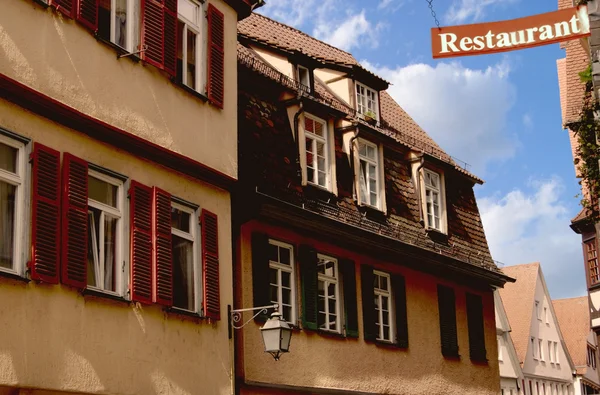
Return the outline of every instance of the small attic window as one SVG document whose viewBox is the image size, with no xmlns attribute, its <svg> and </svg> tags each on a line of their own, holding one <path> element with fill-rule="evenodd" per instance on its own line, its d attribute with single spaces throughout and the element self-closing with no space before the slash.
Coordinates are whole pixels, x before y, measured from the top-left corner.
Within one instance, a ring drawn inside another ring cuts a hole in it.
<svg viewBox="0 0 600 395">
<path fill-rule="evenodd" d="M 308 91 L 310 91 L 310 71 L 308 68 L 301 66 L 297 66 L 297 79 L 299 83 L 303 85 L 306 89 Z"/>
</svg>

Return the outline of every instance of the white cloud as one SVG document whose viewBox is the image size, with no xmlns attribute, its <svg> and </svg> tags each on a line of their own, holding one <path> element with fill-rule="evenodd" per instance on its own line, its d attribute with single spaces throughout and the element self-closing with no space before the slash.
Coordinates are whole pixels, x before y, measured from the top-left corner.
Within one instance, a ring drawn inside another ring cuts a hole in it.
<svg viewBox="0 0 600 395">
<path fill-rule="evenodd" d="M 261 14 L 293 27 L 299 28 L 313 15 L 316 2 L 315 0 L 269 0 L 268 4 L 258 9 L 257 12 Z"/>
<path fill-rule="evenodd" d="M 393 12 L 397 11 L 397 10 L 403 6 L 404 6 L 407 1 L 408 0 L 381 0 L 378 5 L 378 10 L 390 10 Z"/>
<path fill-rule="evenodd" d="M 532 116 L 528 113 L 527 113 L 523 115 L 522 121 L 525 128 L 530 129 L 533 127 L 533 121 Z"/>
<path fill-rule="evenodd" d="M 561 200 L 564 188 L 559 177 L 548 180 L 530 182 L 525 191 L 516 189 L 503 196 L 479 197 L 478 202 L 485 231 L 492 255 L 495 259 L 508 265 L 536 262 L 541 262 L 545 277 L 551 294 L 557 298 L 579 296 L 585 294 L 585 281 L 579 235 L 575 234 L 569 227 L 571 215 L 565 201 Z"/>
<path fill-rule="evenodd" d="M 439 145 L 450 154 L 470 164 L 470 170 L 483 177 L 487 165 L 493 162 L 505 160 L 513 156 L 519 143 L 514 131 L 508 132 L 505 127 L 508 114 L 515 100 L 516 90 L 509 80 L 511 66 L 505 61 L 482 70 L 466 68 L 457 62 L 448 63 L 440 62 L 435 67 L 425 64 L 414 64 L 403 67 L 391 68 L 374 66 L 363 60 L 363 65 L 392 83 L 388 91 L 392 96 Z"/>
<path fill-rule="evenodd" d="M 486 9 L 490 7 L 503 6 L 507 4 L 512 3 L 519 0 L 454 0 L 453 4 L 450 7 L 445 15 L 445 20 L 450 23 L 461 23 L 468 20 L 473 21 L 479 20 L 485 15 Z"/>
<path fill-rule="evenodd" d="M 377 35 L 383 25 L 374 25 L 366 19 L 364 9 L 360 13 L 356 14 L 349 13 L 344 20 L 337 23 L 332 22 L 331 19 L 323 20 L 319 20 L 314 29 L 314 33 L 315 37 L 343 50 L 348 51 L 364 43 L 371 48 L 378 47 L 378 42 Z"/>
<path fill-rule="evenodd" d="M 268 5 L 257 9 L 259 13 L 309 33 L 312 29 L 312 35 L 317 38 L 343 50 L 349 51 L 360 45 L 367 45 L 370 49 L 378 46 L 378 36 L 384 26 L 382 23 L 375 23 L 367 18 L 365 9 L 359 12 L 348 8 L 347 4 L 342 0 L 269 0 Z M 381 0 L 378 7 L 399 8 L 404 2 L 396 4 L 397 0 Z M 339 10 L 346 10 L 345 14 Z"/>
</svg>

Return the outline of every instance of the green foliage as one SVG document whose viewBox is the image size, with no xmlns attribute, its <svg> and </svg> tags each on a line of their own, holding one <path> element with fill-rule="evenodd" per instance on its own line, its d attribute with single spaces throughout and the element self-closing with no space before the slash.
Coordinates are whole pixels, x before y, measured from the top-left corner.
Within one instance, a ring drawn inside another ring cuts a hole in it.
<svg viewBox="0 0 600 395">
<path fill-rule="evenodd" d="M 585 70 L 579 73 L 579 75 L 581 82 L 585 83 L 592 82 L 592 68 L 591 63 Z"/>
<path fill-rule="evenodd" d="M 578 140 L 578 146 L 576 150 L 577 159 L 575 157 L 574 163 L 577 167 L 578 175 L 581 180 L 580 184 L 587 192 L 582 194 L 581 204 L 587 211 L 588 216 L 587 220 L 595 223 L 600 219 L 598 203 L 598 196 L 600 196 L 600 169 L 599 165 L 600 155 L 600 148 L 597 139 L 600 129 L 600 123 L 596 119 L 594 113 L 600 110 L 600 106 L 597 100 L 593 96 L 592 92 L 591 73 L 591 66 L 579 74 L 582 81 L 586 86 L 579 121 L 569 124 L 569 129 L 574 133 Z M 586 78 L 589 74 L 589 80 Z"/>
</svg>

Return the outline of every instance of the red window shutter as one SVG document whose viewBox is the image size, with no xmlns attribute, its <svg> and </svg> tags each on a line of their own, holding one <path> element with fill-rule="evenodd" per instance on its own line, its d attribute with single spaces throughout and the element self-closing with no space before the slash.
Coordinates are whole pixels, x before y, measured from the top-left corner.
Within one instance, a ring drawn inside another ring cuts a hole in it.
<svg viewBox="0 0 600 395">
<path fill-rule="evenodd" d="M 77 9 L 76 18 L 80 23 L 94 32 L 96 32 L 98 28 L 98 0 L 77 0 Z"/>
<path fill-rule="evenodd" d="M 177 54 L 177 0 L 142 0 L 141 12 L 142 14 L 142 46 L 147 46 L 147 48 L 142 54 L 142 59 L 160 69 L 164 70 L 172 76 L 176 76 Z"/>
<path fill-rule="evenodd" d="M 218 226 L 217 215 L 208 211 L 203 209 L 201 213 L 202 245 L 202 259 L 203 277 L 204 293 L 203 301 L 204 315 L 209 318 L 216 320 L 220 320 L 220 303 L 219 280 L 219 265 L 218 242 Z"/>
<path fill-rule="evenodd" d="M 33 166 L 33 177 L 32 184 L 33 188 L 32 211 L 32 260 L 30 264 L 31 279 L 56 284 L 59 279 L 60 230 L 60 152 L 37 143 L 35 143 L 32 156 Z"/>
<path fill-rule="evenodd" d="M 136 181 L 132 181 L 129 190 L 130 203 L 131 273 L 130 288 L 132 301 L 143 303 L 152 303 L 152 263 L 153 259 L 152 246 L 153 242 L 152 237 L 152 198 L 153 196 L 152 189 Z"/>
<path fill-rule="evenodd" d="M 171 226 L 171 194 L 155 187 L 153 189 L 153 209 L 154 263 L 153 267 L 154 271 L 154 278 L 153 299 L 155 303 L 170 307 L 173 303 L 172 255 Z"/>
<path fill-rule="evenodd" d="M 223 108 L 224 102 L 224 15 L 215 7 L 209 3 L 208 10 L 208 73 L 207 90 L 209 99 L 216 107 Z"/>
<path fill-rule="evenodd" d="M 82 289 L 87 286 L 88 226 L 88 166 L 87 162 L 66 152 L 63 156 L 62 223 L 62 269 L 61 273 L 62 283 Z"/>
<path fill-rule="evenodd" d="M 59 11 L 65 15 L 71 18 L 73 18 L 76 7 L 76 4 L 77 0 L 51 0 L 50 5 L 53 6 Z"/>
</svg>

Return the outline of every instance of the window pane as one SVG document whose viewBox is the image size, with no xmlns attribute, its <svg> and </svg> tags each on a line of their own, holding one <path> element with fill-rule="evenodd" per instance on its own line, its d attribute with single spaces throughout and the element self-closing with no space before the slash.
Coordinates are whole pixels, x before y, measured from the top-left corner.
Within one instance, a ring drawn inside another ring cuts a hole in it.
<svg viewBox="0 0 600 395">
<path fill-rule="evenodd" d="M 377 194 L 375 193 L 371 193 L 370 196 L 370 205 L 375 206 L 379 205 L 378 204 Z"/>
<path fill-rule="evenodd" d="M 275 285 L 271 285 L 270 288 L 270 299 L 271 303 L 279 303 L 278 292 L 278 287 Z"/>
<path fill-rule="evenodd" d="M 367 145 L 366 147 L 367 151 L 366 152 L 366 156 L 370 159 L 375 159 L 375 149 L 373 146 Z"/>
<path fill-rule="evenodd" d="M 186 85 L 194 89 L 196 88 L 196 39 L 197 35 L 188 29 L 187 32 L 187 81 Z"/>
<path fill-rule="evenodd" d="M 286 321 L 291 322 L 292 316 L 291 310 L 291 306 L 283 306 L 283 317 Z"/>
<path fill-rule="evenodd" d="M 284 289 L 286 288 L 282 289 L 282 302 L 283 304 L 290 305 L 291 303 L 291 290 L 289 289 Z"/>
<path fill-rule="evenodd" d="M 305 130 L 310 132 L 314 132 L 314 121 L 310 118 L 306 117 L 305 120 Z"/>
<path fill-rule="evenodd" d="M 18 153 L 18 149 L 9 146 L 4 144 L 0 143 L 0 169 L 2 169 L 14 173 L 16 173 Z"/>
<path fill-rule="evenodd" d="M 318 281 L 318 295 L 321 296 L 325 295 L 325 282 L 323 281 Z"/>
<path fill-rule="evenodd" d="M 269 272 L 270 274 L 270 284 L 277 285 L 278 283 L 278 269 L 275 269 L 271 268 Z"/>
<path fill-rule="evenodd" d="M 115 0 L 116 9 L 115 10 L 114 28 L 115 34 L 115 44 L 125 48 L 127 47 L 127 32 L 126 28 L 127 24 L 127 0 Z"/>
<path fill-rule="evenodd" d="M 183 83 L 184 65 L 184 58 L 183 37 L 185 25 L 182 21 L 178 20 L 177 25 L 177 44 L 178 42 L 177 49 L 177 82 Z M 178 5 L 182 3 L 183 2 L 179 2 Z"/>
<path fill-rule="evenodd" d="M 99 245 L 100 241 L 99 239 L 100 235 L 99 228 L 101 211 L 91 207 L 88 212 L 88 249 L 87 284 L 94 287 L 100 287 L 99 283 L 100 278 Z"/>
<path fill-rule="evenodd" d="M 336 326 L 337 317 L 334 315 L 329 315 L 329 330 L 335 330 L 337 329 Z"/>
<path fill-rule="evenodd" d="M 314 124 L 315 131 L 313 132 L 317 135 L 321 137 L 324 137 L 324 126 L 321 122 L 315 121 Z"/>
<path fill-rule="evenodd" d="M 116 254 L 117 252 L 116 247 L 117 239 L 116 235 L 118 219 L 105 216 L 104 221 L 104 290 L 116 291 Z"/>
<path fill-rule="evenodd" d="M 273 244 L 269 244 L 269 260 L 274 262 L 278 262 L 279 261 L 278 250 L 278 246 L 277 246 Z"/>
<path fill-rule="evenodd" d="M 279 247 L 279 254 L 280 256 L 279 261 L 281 264 L 290 265 L 290 250 L 287 248 L 283 247 Z"/>
<path fill-rule="evenodd" d="M 325 298 L 321 296 L 318 299 L 318 311 L 321 312 L 325 312 Z"/>
<path fill-rule="evenodd" d="M 171 209 L 171 227 L 178 229 L 185 232 L 190 233 L 190 213 L 181 210 L 173 207 Z"/>
<path fill-rule="evenodd" d="M 330 314 L 334 314 L 337 313 L 336 304 L 336 300 L 334 299 L 329 299 L 328 303 L 329 305 L 329 312 Z"/>
<path fill-rule="evenodd" d="M 383 277 L 380 277 L 380 288 L 383 290 L 387 291 L 388 289 L 388 279 L 389 278 L 381 276 Z"/>
<path fill-rule="evenodd" d="M 111 19 L 111 0 L 104 0 L 98 2 L 98 31 L 97 33 L 99 37 L 105 40 L 110 41 Z"/>
<path fill-rule="evenodd" d="M 96 201 L 117 208 L 117 197 L 118 187 L 96 178 L 92 176 L 88 176 L 88 194 L 89 198 Z"/>
<path fill-rule="evenodd" d="M 283 287 L 290 288 L 291 286 L 291 280 L 290 282 L 291 275 L 290 273 L 283 271 L 281 271 L 281 277 L 282 281 L 281 282 Z"/>
<path fill-rule="evenodd" d="M 335 290 L 336 286 L 335 284 L 330 283 L 328 284 L 327 295 L 330 297 L 335 298 L 336 294 Z"/>
<path fill-rule="evenodd" d="M 321 171 L 320 171 L 318 173 L 318 182 L 317 180 L 318 185 L 323 186 L 327 185 L 326 184 L 326 173 Z"/>
<path fill-rule="evenodd" d="M 173 270 L 173 306 L 189 310 L 195 310 L 195 297 L 193 257 L 193 243 L 190 241 L 172 234 L 172 248 Z"/>
<path fill-rule="evenodd" d="M 0 267 L 12 269 L 14 264 L 13 261 L 14 249 L 15 205 L 16 187 L 7 183 L 0 181 Z"/>
</svg>

